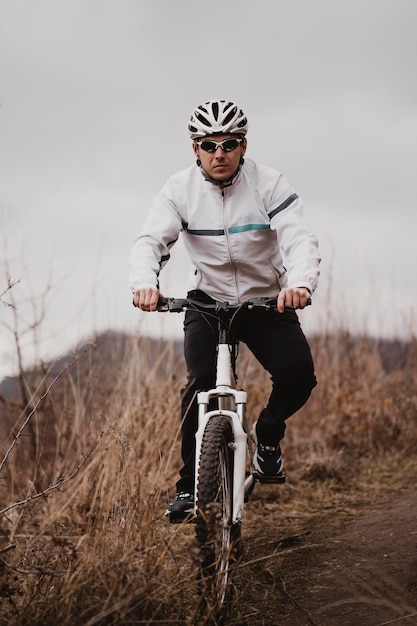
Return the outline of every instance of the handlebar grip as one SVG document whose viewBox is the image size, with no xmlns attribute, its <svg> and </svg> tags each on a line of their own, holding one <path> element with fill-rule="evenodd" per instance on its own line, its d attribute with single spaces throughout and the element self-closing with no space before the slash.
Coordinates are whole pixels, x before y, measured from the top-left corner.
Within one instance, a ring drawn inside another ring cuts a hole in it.
<svg viewBox="0 0 417 626">
<path fill-rule="evenodd" d="M 181 298 L 177 298 L 161 297 L 158 301 L 157 307 L 157 311 L 162 312 L 182 312 L 186 306 L 189 302 L 189 300 Z"/>
</svg>

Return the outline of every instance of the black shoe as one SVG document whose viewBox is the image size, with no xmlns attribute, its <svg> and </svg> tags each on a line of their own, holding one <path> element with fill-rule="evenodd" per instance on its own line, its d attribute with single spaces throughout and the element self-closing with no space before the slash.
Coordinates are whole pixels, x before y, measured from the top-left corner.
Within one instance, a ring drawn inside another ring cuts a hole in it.
<svg viewBox="0 0 417 626">
<path fill-rule="evenodd" d="M 194 516 L 194 496 L 187 492 L 179 492 L 169 506 L 165 514 L 169 519 L 170 523 L 180 523 L 186 521 L 190 521 Z"/>
<path fill-rule="evenodd" d="M 267 477 L 284 477 L 283 464 L 283 460 L 280 446 L 278 443 L 274 446 L 265 445 L 259 442 L 256 431 L 257 422 L 254 423 L 251 433 L 251 436 L 257 446 L 257 450 L 253 460 L 254 466 L 258 473 Z"/>
</svg>

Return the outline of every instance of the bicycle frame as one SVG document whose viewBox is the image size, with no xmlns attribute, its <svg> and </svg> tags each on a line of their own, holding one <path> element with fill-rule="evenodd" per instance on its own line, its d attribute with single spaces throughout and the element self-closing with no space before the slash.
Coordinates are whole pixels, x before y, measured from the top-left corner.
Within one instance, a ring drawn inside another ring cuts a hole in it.
<svg viewBox="0 0 417 626">
<path fill-rule="evenodd" d="M 262 482 L 282 482 L 284 481 L 265 480 L 252 470 L 246 478 L 246 464 L 247 452 L 252 456 L 248 441 L 248 426 L 246 414 L 247 395 L 245 391 L 239 391 L 234 389 L 232 377 L 231 341 L 226 330 L 219 327 L 219 333 L 215 388 L 199 392 L 197 396 L 198 408 L 198 428 L 195 436 L 196 442 L 196 455 L 194 483 L 195 487 L 194 515 L 198 515 L 198 484 L 201 450 L 201 446 L 205 429 L 209 420 L 218 415 L 226 416 L 230 421 L 234 438 L 233 444 L 229 444 L 233 449 L 233 503 L 232 524 L 241 524 L 243 520 L 243 514 L 245 498 L 247 494 L 251 493 L 257 478 Z M 191 299 L 161 298 L 158 304 L 158 311 L 182 312 L 188 308 L 202 311 L 211 309 L 216 312 L 233 308 L 226 302 L 218 302 L 208 305 Z M 276 298 L 255 298 L 243 304 L 249 308 L 257 306 L 267 309 L 276 308 Z M 218 398 L 219 408 L 213 411 L 208 411 L 209 402 L 211 398 Z M 252 457 L 249 462 L 252 466 Z M 307 304 L 311 304 L 310 299 Z M 291 309 L 294 307 L 285 307 Z"/>
</svg>

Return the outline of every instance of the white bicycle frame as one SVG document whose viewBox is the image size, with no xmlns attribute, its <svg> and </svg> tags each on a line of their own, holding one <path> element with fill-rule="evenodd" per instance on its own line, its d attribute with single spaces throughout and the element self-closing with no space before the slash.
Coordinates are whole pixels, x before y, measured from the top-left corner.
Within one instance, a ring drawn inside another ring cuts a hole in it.
<svg viewBox="0 0 417 626">
<path fill-rule="evenodd" d="M 243 519 L 245 491 L 256 480 L 252 474 L 245 478 L 246 466 L 247 442 L 248 437 L 247 432 L 246 414 L 247 392 L 233 389 L 230 347 L 227 343 L 218 345 L 216 387 L 208 391 L 198 392 L 198 429 L 196 433 L 195 496 L 194 513 L 197 514 L 198 502 L 198 481 L 201 445 L 204 431 L 208 421 L 215 415 L 223 415 L 229 418 L 234 436 L 234 442 L 232 446 L 234 455 L 233 474 L 233 502 L 232 523 L 242 523 Z M 218 398 L 219 408 L 208 412 L 209 399 Z"/>
<path fill-rule="evenodd" d="M 243 519 L 245 496 L 251 494 L 256 478 L 261 482 L 285 482 L 285 476 L 276 476 L 277 480 L 262 480 L 257 472 L 253 471 L 252 449 L 248 443 L 248 427 L 246 415 L 247 392 L 234 389 L 232 370 L 231 347 L 230 342 L 224 342 L 225 336 L 219 337 L 215 388 L 197 393 L 198 413 L 198 426 L 195 438 L 196 442 L 194 487 L 194 515 L 198 514 L 198 495 L 199 473 L 202 441 L 205 429 L 209 420 L 215 416 L 222 415 L 229 419 L 233 434 L 233 443 L 228 444 L 233 451 L 233 493 L 232 518 L 231 523 L 238 524 L 242 523 Z M 181 312 L 188 309 L 199 311 L 199 304 L 204 311 L 204 306 L 201 302 L 180 298 L 161 298 L 158 304 L 158 311 Z M 262 297 L 241 304 L 250 309 L 257 305 L 268 310 L 276 308 L 276 298 Z M 230 310 L 228 302 L 215 302 L 213 309 L 217 311 Z M 209 402 L 211 398 L 218 398 L 218 410 L 208 411 Z M 246 478 L 246 465 L 247 453 L 251 468 Z M 311 299 L 306 303 L 311 305 Z M 293 307 L 285 307 L 293 310 Z"/>
</svg>

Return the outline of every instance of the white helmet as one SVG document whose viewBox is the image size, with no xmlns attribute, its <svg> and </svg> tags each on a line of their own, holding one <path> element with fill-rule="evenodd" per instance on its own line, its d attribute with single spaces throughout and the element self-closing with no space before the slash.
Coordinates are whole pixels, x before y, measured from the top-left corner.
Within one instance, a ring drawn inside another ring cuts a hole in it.
<svg viewBox="0 0 417 626">
<path fill-rule="evenodd" d="M 193 140 L 209 135 L 220 134 L 238 134 L 244 136 L 246 135 L 248 128 L 247 118 L 241 109 L 235 103 L 225 100 L 212 100 L 198 106 L 193 112 L 188 125 L 188 129 Z"/>
</svg>

